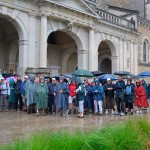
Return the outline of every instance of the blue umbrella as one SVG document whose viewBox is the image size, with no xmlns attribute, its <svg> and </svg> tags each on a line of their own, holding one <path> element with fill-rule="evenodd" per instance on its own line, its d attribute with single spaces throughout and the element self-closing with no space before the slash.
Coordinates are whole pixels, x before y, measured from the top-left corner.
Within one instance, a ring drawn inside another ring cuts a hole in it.
<svg viewBox="0 0 150 150">
<path fill-rule="evenodd" d="M 73 76 L 73 74 L 71 73 L 66 73 L 68 74 L 64 74 L 65 79 L 66 78 L 70 78 L 70 80 Z"/>
<path fill-rule="evenodd" d="M 135 75 L 131 77 L 133 78 L 131 79 L 135 79 L 144 78 L 144 76 Z"/>
<path fill-rule="evenodd" d="M 97 78 L 101 81 L 105 81 L 109 78 L 113 81 L 114 80 L 118 80 L 118 79 L 115 75 L 111 74 L 105 74 L 100 76 Z"/>
<path fill-rule="evenodd" d="M 138 75 L 141 76 L 150 77 L 150 72 L 148 71 L 144 71 L 146 72 L 142 72 Z"/>
<path fill-rule="evenodd" d="M 116 75 L 129 76 L 133 76 L 133 74 L 127 71 L 118 71 L 112 74 Z"/>
</svg>

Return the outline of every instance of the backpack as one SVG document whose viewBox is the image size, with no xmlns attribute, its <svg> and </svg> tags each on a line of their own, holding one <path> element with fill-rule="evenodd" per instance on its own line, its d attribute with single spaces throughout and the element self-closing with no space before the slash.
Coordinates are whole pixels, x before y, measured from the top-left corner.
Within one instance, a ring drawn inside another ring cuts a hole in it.
<svg viewBox="0 0 150 150">
<path fill-rule="evenodd" d="M 132 87 L 130 86 L 126 86 L 126 92 L 125 90 L 126 94 L 126 95 L 130 95 L 131 93 Z"/>
</svg>

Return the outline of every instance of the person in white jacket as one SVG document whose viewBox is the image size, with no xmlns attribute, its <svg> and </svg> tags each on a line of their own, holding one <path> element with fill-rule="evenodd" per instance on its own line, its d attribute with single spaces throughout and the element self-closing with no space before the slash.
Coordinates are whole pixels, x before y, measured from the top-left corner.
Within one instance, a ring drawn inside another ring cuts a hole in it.
<svg viewBox="0 0 150 150">
<path fill-rule="evenodd" d="M 7 113 L 8 109 L 8 97 L 10 94 L 10 89 L 9 84 L 7 84 L 4 78 L 1 78 L 0 89 L 0 113 L 2 111 L 3 103 L 5 104 L 5 110 Z"/>
</svg>

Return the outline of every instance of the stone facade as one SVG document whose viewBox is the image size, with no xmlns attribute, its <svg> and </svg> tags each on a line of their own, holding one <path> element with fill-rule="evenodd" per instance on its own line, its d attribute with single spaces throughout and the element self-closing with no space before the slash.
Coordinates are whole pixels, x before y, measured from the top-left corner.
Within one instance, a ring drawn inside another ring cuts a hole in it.
<svg viewBox="0 0 150 150">
<path fill-rule="evenodd" d="M 51 76 L 60 75 L 69 72 L 71 72 L 77 68 L 87 69 L 91 71 L 100 70 L 104 72 L 113 72 L 121 70 L 126 70 L 136 74 L 140 71 L 142 71 L 142 65 L 148 69 L 149 65 L 149 56 L 145 65 L 141 60 L 143 57 L 142 40 L 147 39 L 147 48 L 149 48 L 149 22 L 138 17 L 138 12 L 125 9 L 121 9 L 116 7 L 107 7 L 107 11 L 101 10 L 102 3 L 98 4 L 91 0 L 49 0 L 50 1 L 42 0 L 0 0 L 0 50 L 1 54 L 0 59 L 0 69 L 14 69 L 18 73 L 22 75 L 25 73 L 32 73 L 40 71 L 51 74 Z"/>
</svg>

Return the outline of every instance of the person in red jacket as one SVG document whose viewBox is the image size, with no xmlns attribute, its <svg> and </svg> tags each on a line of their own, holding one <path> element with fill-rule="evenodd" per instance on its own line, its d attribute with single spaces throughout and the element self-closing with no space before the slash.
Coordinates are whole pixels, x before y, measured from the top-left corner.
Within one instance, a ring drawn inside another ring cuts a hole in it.
<svg viewBox="0 0 150 150">
<path fill-rule="evenodd" d="M 69 97 L 69 113 L 67 114 L 71 114 L 71 113 L 74 108 L 74 113 L 76 113 L 76 109 L 74 103 L 74 102 L 76 98 L 76 83 L 73 79 L 69 85 L 70 96 Z"/>
<path fill-rule="evenodd" d="M 143 106 L 145 108 L 149 107 L 149 105 L 147 99 L 146 93 L 142 85 L 142 83 L 139 79 L 137 82 L 136 80 L 135 94 L 135 106 L 139 107 L 138 108 L 138 109 L 137 113 L 142 114 L 143 113 L 142 110 Z"/>
</svg>

